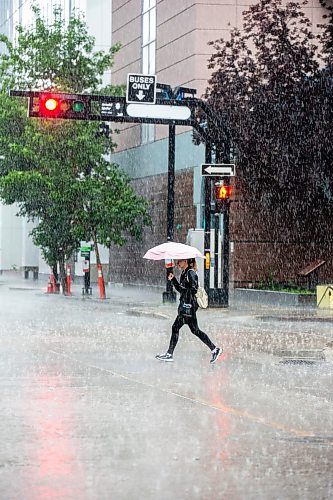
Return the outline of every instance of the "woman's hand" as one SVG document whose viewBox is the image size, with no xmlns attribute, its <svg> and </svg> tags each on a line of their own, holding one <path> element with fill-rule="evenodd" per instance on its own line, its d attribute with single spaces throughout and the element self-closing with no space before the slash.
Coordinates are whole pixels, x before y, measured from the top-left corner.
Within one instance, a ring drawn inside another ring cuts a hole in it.
<svg viewBox="0 0 333 500">
<path fill-rule="evenodd" d="M 174 274 L 172 273 L 171 272 L 168 276 L 168 280 L 170 281 L 174 278 Z"/>
</svg>

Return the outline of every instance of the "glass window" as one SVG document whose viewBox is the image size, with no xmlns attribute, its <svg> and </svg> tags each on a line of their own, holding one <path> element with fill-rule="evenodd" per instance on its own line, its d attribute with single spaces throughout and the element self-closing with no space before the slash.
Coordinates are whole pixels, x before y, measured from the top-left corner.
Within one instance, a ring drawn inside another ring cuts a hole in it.
<svg viewBox="0 0 333 500">
<path fill-rule="evenodd" d="M 148 54 L 149 60 L 149 72 L 150 74 L 154 74 L 155 72 L 155 62 L 156 46 L 155 41 L 150 44 L 149 45 L 149 56 Z"/>
<path fill-rule="evenodd" d="M 142 5 L 142 73 L 147 74 L 154 74 L 156 70 L 156 0 L 143 0 Z M 155 126 L 150 124 L 143 124 L 142 127 L 141 139 L 142 143 L 154 141 L 155 131 Z"/>
<path fill-rule="evenodd" d="M 149 42 L 151 42 L 155 40 L 156 38 L 156 9 L 151 9 L 149 13 Z"/>
<path fill-rule="evenodd" d="M 142 70 L 143 74 L 149 74 L 149 47 L 148 45 L 142 48 Z"/>
<path fill-rule="evenodd" d="M 148 43 L 149 43 L 149 37 L 150 33 L 149 26 L 149 12 L 147 12 L 143 14 L 142 25 L 142 40 L 143 46 Z"/>
</svg>

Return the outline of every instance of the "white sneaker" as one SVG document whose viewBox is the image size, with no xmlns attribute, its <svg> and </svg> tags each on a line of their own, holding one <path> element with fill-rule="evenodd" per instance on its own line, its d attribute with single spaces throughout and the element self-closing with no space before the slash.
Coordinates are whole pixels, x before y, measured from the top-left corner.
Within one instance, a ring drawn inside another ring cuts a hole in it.
<svg viewBox="0 0 333 500">
<path fill-rule="evenodd" d="M 173 362 L 173 355 L 169 353 L 164 353 L 166 354 L 156 355 L 156 359 L 167 362 Z"/>
<path fill-rule="evenodd" d="M 212 357 L 210 361 L 211 364 L 214 364 L 218 359 L 223 352 L 223 350 L 222 348 L 216 347 L 212 352 Z"/>
</svg>

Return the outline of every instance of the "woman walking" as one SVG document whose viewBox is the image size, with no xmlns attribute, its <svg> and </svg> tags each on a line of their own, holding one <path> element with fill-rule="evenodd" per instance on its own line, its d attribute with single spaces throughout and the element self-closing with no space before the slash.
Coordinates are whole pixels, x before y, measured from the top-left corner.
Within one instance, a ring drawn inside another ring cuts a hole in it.
<svg viewBox="0 0 333 500">
<path fill-rule="evenodd" d="M 180 303 L 178 309 L 178 314 L 172 328 L 172 333 L 168 350 L 165 354 L 155 356 L 159 360 L 169 362 L 173 362 L 173 353 L 178 341 L 180 328 L 185 324 L 188 325 L 192 333 L 198 337 L 211 351 L 212 357 L 209 363 L 215 363 L 224 350 L 214 345 L 206 333 L 200 330 L 198 325 L 196 313 L 198 306 L 197 301 L 195 296 L 198 289 L 198 279 L 196 271 L 196 263 L 195 259 L 183 259 L 177 261 L 177 265 L 182 271 L 179 282 L 171 272 L 168 277 L 180 295 Z"/>
</svg>

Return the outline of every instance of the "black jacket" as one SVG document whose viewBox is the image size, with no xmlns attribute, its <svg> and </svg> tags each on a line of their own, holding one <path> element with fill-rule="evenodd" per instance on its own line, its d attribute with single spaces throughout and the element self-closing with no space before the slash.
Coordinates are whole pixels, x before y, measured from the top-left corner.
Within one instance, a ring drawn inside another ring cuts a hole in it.
<svg viewBox="0 0 333 500">
<path fill-rule="evenodd" d="M 171 281 L 171 283 L 180 294 L 180 305 L 191 301 L 193 308 L 194 314 L 198 308 L 197 300 L 195 296 L 197 292 L 198 288 L 198 277 L 196 272 L 191 268 L 187 267 L 181 274 L 179 283 L 175 276 Z"/>
</svg>

